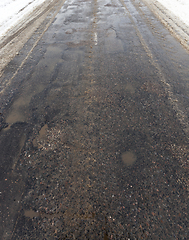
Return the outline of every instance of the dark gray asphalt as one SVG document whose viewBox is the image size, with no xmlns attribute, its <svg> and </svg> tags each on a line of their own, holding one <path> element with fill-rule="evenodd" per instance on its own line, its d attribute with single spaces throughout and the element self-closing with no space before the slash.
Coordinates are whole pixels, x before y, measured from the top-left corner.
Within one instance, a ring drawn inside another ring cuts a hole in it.
<svg viewBox="0 0 189 240">
<path fill-rule="evenodd" d="M 1 239 L 153 239 L 188 239 L 188 188 L 188 158 L 189 148 L 188 144 L 189 90 L 189 55 L 152 14 L 140 0 L 101 0 L 71 1 L 67 0 L 54 20 L 49 17 L 6 68 L 1 79 L 1 89 L 0 102 L 1 106 L 0 159 L 0 180 L 1 214 L 0 231 Z"/>
</svg>

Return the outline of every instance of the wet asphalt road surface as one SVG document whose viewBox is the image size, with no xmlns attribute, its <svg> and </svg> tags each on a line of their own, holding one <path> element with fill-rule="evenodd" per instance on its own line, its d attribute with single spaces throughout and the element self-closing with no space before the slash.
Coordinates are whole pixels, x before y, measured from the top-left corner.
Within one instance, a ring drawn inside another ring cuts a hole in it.
<svg viewBox="0 0 189 240">
<path fill-rule="evenodd" d="M 120 0 L 89 0 L 83 1 L 69 0 L 64 2 L 59 12 L 54 19 L 48 18 L 46 22 L 53 21 L 45 31 L 45 24 L 38 29 L 24 47 L 6 68 L 1 79 L 0 181 L 1 213 L 0 233 L 3 239 L 155 239 L 188 239 L 188 157 L 189 149 L 188 145 L 189 83 L 189 55 L 151 13 L 141 1 Z"/>
</svg>

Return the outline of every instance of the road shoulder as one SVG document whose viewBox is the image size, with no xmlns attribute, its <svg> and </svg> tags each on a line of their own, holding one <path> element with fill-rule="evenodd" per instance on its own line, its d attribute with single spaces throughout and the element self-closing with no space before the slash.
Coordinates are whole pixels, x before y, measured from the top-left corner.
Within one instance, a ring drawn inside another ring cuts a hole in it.
<svg viewBox="0 0 189 240">
<path fill-rule="evenodd" d="M 153 13 L 164 25 L 179 42 L 189 51 L 189 29 L 187 25 L 183 22 L 176 16 L 167 9 L 160 3 L 156 0 L 150 1 L 152 0 L 142 0 L 148 7 Z"/>
<path fill-rule="evenodd" d="M 2 76 L 3 72 L 3 70 L 8 63 L 17 55 L 24 45 L 30 38 L 35 31 L 43 24 L 48 17 L 50 18 L 62 2 L 62 0 L 47 0 L 42 4 L 37 7 L 34 11 L 24 17 L 19 23 L 16 28 L 14 28 L 10 29 L 4 37 L 0 39 L 0 77 Z"/>
</svg>

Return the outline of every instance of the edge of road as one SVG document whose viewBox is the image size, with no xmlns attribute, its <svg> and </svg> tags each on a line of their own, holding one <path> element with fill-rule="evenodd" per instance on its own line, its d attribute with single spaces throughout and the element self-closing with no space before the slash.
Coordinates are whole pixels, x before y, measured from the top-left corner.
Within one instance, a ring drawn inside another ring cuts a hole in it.
<svg viewBox="0 0 189 240">
<path fill-rule="evenodd" d="M 153 13 L 163 24 L 171 33 L 185 48 L 186 49 L 189 51 L 189 27 L 176 16 L 166 8 L 160 3 L 156 0 L 142 0 L 145 4 Z"/>
<path fill-rule="evenodd" d="M 35 31 L 40 27 L 48 16 L 49 15 L 53 15 L 53 14 L 59 6 L 62 2 L 62 0 L 46 0 L 46 1 L 38 6 L 30 13 L 25 16 L 17 25 L 18 26 L 11 28 L 8 32 L 7 30 L 6 36 L 2 37 L 0 40 L 0 77 L 2 76 L 3 72 L 3 71 L 6 66 L 15 56 L 19 54 L 19 52 L 24 45 L 30 38 Z"/>
<path fill-rule="evenodd" d="M 41 16 L 51 7 L 53 0 L 47 0 L 40 4 L 41 5 L 36 6 L 32 12 L 28 13 L 21 18 L 17 23 L 6 31 L 5 35 L 0 38 L 0 48 L 4 47 L 4 46 L 14 38 L 20 33 L 24 30 Z"/>
</svg>

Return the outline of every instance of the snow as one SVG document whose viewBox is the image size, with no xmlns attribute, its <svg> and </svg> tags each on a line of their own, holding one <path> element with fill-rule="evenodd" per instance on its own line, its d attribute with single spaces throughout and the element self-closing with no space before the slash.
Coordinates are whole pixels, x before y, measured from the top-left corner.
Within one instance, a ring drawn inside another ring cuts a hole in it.
<svg viewBox="0 0 189 240">
<path fill-rule="evenodd" d="M 156 0 L 160 3 L 171 12 L 176 16 L 183 22 L 187 25 L 189 26 L 189 0 Z"/>
<path fill-rule="evenodd" d="M 5 36 L 7 31 L 12 28 L 21 20 L 28 14 L 34 10 L 35 8 L 47 0 L 0 0 L 0 37 Z"/>
</svg>

